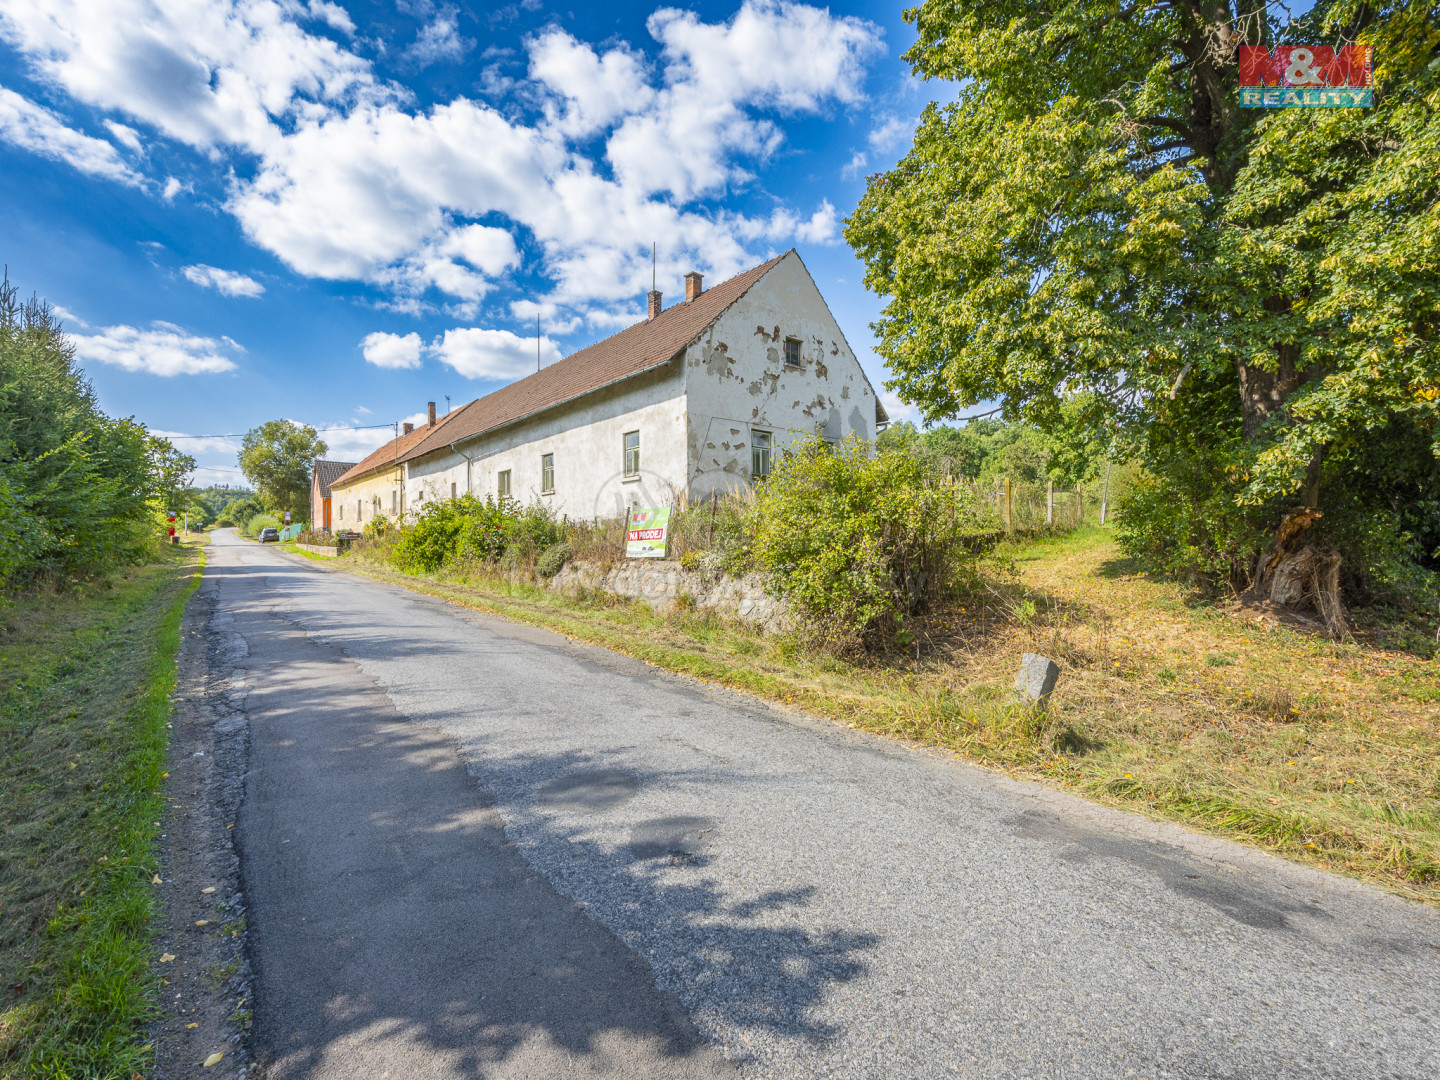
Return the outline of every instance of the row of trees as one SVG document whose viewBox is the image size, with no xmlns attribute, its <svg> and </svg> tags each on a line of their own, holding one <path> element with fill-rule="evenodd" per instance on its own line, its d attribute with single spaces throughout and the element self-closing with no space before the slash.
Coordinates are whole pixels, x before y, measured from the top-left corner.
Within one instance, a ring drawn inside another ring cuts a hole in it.
<svg viewBox="0 0 1440 1080">
<path fill-rule="evenodd" d="M 922 431 L 906 420 L 890 425 L 878 438 L 880 448 L 905 448 L 933 460 L 946 475 L 992 487 L 1000 478 L 1009 478 L 1015 483 L 1042 486 L 1049 482 L 1065 490 L 1094 479 L 1105 466 L 1104 449 L 1098 441 L 1072 438 L 1077 429 L 1070 426 L 1051 433 L 1030 424 L 991 418 L 975 419 L 961 426 L 935 425 Z"/>
<path fill-rule="evenodd" d="M 75 362 L 74 351 L 47 306 L 34 299 L 23 303 L 7 276 L 0 285 L 0 594 L 30 585 L 98 574 L 153 555 L 161 539 L 164 510 L 181 503 L 196 462 L 167 442 L 154 436 L 135 420 L 110 418 L 99 409 L 92 388 Z"/>
<path fill-rule="evenodd" d="M 1297 19 L 1282 5 L 1181 0 L 1084 0 L 1057 6 L 1022 0 L 928 0 L 906 14 L 920 35 L 907 57 L 919 77 L 952 80 L 959 88 L 954 102 L 926 107 L 910 150 L 893 170 L 873 177 L 844 234 L 866 265 L 866 285 L 886 300 L 877 348 L 895 376 L 890 386 L 932 421 L 954 416 L 981 401 L 1003 399 L 1005 417 L 1142 462 L 1152 484 L 1129 505 L 1126 543 L 1157 566 L 1230 582 L 1261 600 L 1285 562 L 1320 552 L 1331 569 L 1342 558 L 1352 599 L 1440 562 L 1440 28 L 1429 0 L 1321 0 Z M 1257 110 L 1239 108 L 1237 46 L 1353 43 L 1374 46 L 1375 104 L 1371 109 Z"/>
</svg>

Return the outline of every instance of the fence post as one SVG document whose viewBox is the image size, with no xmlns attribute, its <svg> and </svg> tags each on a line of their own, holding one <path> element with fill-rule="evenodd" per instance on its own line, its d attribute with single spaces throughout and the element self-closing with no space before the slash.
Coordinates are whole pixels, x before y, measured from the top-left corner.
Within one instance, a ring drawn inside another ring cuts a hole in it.
<svg viewBox="0 0 1440 1080">
<path fill-rule="evenodd" d="M 1106 521 L 1108 505 L 1108 489 L 1110 477 L 1111 466 L 1111 462 L 1107 457 L 1107 466 L 1102 494 L 1102 499 L 1099 517 L 1099 524 L 1103 527 Z"/>
<path fill-rule="evenodd" d="M 1004 478 L 1004 515 L 1005 525 L 1007 533 L 1013 532 L 1012 501 L 1012 486 L 1010 478 L 1008 476 Z"/>
<path fill-rule="evenodd" d="M 1054 497 L 1054 484 L 1053 479 L 1047 481 L 1047 505 L 1046 522 L 1047 526 L 1053 525 Z"/>
</svg>

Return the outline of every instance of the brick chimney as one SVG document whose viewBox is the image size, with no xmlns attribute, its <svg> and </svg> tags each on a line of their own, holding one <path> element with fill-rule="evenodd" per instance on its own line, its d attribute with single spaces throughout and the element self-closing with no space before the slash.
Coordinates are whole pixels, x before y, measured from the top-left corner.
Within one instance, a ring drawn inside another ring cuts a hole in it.
<svg viewBox="0 0 1440 1080">
<path fill-rule="evenodd" d="M 402 425 L 402 436 L 407 435 L 412 433 L 414 429 L 414 425 L 409 422 L 404 422 Z"/>
<path fill-rule="evenodd" d="M 432 401 L 427 403 L 428 409 L 428 427 L 432 428 L 435 426 L 437 417 L 436 412 L 436 402 Z"/>
<path fill-rule="evenodd" d="M 685 297 L 687 302 L 692 301 L 698 297 L 703 290 L 703 277 L 699 272 L 691 271 L 684 276 L 685 286 Z"/>
<path fill-rule="evenodd" d="M 648 304 L 648 319 L 653 319 L 661 313 L 662 309 L 662 293 L 657 290 L 652 290 L 647 294 Z"/>
</svg>

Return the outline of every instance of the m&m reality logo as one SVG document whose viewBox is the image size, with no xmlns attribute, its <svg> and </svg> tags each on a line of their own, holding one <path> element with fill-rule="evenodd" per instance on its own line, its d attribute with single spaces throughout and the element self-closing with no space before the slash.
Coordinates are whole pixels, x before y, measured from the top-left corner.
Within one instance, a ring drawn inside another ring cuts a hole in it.
<svg viewBox="0 0 1440 1080">
<path fill-rule="evenodd" d="M 1239 46 L 1240 105 L 1249 108 L 1364 108 L 1373 105 L 1372 46 L 1281 46 L 1271 51 L 1262 46 Z"/>
</svg>

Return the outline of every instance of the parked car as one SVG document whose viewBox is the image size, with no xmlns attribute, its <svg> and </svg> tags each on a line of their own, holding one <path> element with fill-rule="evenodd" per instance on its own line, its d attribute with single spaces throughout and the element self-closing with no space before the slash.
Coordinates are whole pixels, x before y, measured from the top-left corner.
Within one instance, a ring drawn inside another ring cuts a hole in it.
<svg viewBox="0 0 1440 1080">
<path fill-rule="evenodd" d="M 261 543 L 275 542 L 279 542 L 279 530 L 273 528 L 265 528 L 260 531 L 258 538 Z"/>
</svg>

